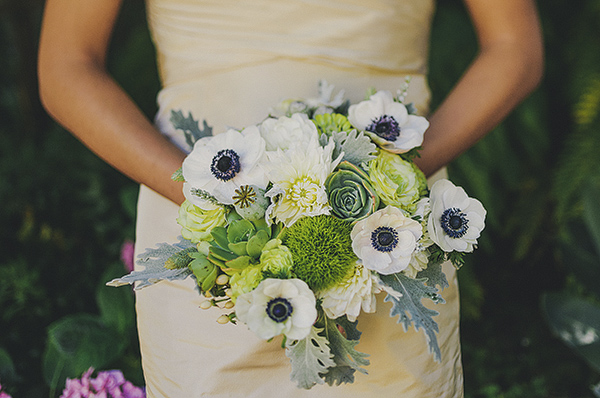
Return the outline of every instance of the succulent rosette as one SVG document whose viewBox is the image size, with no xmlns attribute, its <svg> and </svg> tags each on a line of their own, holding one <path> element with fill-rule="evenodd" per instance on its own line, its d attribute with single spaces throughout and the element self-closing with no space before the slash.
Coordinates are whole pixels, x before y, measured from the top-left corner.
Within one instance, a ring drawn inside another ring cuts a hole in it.
<svg viewBox="0 0 600 398">
<path fill-rule="evenodd" d="M 429 122 L 423 117 L 409 114 L 405 105 L 396 101 L 389 91 L 378 91 L 367 100 L 349 107 L 348 114 L 348 119 L 352 125 L 361 130 L 368 132 L 374 142 L 389 152 L 398 153 L 404 153 L 423 144 L 423 135 L 429 126 Z"/>
<path fill-rule="evenodd" d="M 362 262 L 365 268 L 387 275 L 403 271 L 409 266 L 418 241 L 422 234 L 422 228 L 419 222 L 405 216 L 401 210 L 392 206 L 389 206 L 376 212 L 367 218 L 356 223 L 353 228 L 351 234 L 353 251 Z"/>
<path fill-rule="evenodd" d="M 196 142 L 192 151 L 183 162 L 182 171 L 183 177 L 188 184 L 190 194 L 197 196 L 196 192 L 203 192 L 213 196 L 222 204 L 233 204 L 236 189 L 243 185 L 255 185 L 265 189 L 268 182 L 265 173 L 260 164 L 265 152 L 265 142 L 256 126 L 251 126 L 240 132 L 233 130 L 214 136 L 202 138 Z"/>
<path fill-rule="evenodd" d="M 444 251 L 472 252 L 485 225 L 486 211 L 481 203 L 476 199 L 468 197 L 463 188 L 457 187 L 448 180 L 442 179 L 432 185 L 430 199 L 431 212 L 428 219 L 428 227 L 431 239 Z"/>
<path fill-rule="evenodd" d="M 314 322 L 317 317 L 316 300 L 314 295 L 306 283 L 298 279 L 277 279 L 269 278 L 264 280 L 252 291 L 239 296 L 236 303 L 236 312 L 238 319 L 246 324 L 248 328 L 261 338 L 267 340 L 281 334 L 290 339 L 303 339 L 308 335 Z"/>
<path fill-rule="evenodd" d="M 355 221 L 367 217 L 378 209 L 379 205 L 379 198 L 369 182 L 369 176 L 362 170 L 358 167 L 345 161 L 340 163 L 337 169 L 326 180 L 325 185 L 332 214 L 339 218 L 348 221 Z"/>
</svg>

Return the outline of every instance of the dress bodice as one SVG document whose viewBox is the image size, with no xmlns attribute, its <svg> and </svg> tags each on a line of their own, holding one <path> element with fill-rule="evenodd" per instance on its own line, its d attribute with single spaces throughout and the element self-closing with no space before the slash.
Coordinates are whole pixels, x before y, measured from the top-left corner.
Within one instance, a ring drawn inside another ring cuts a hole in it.
<svg viewBox="0 0 600 398">
<path fill-rule="evenodd" d="M 158 128 L 183 149 L 187 149 L 181 132 L 174 131 L 169 121 L 171 110 L 191 112 L 196 119 L 206 120 L 218 134 L 228 127 L 242 128 L 261 121 L 281 100 L 297 97 L 310 98 L 316 96 L 318 80 L 323 79 L 346 91 L 346 98 L 355 101 L 362 100 L 367 90 L 372 87 L 394 91 L 400 87 L 406 74 L 413 76 L 408 99 L 414 102 L 423 114 L 427 110 L 429 94 L 425 78 L 430 24 L 434 0 L 147 0 L 147 10 L 150 27 L 157 51 L 159 69 L 163 87 L 158 97 L 159 109 L 156 120 Z"/>
</svg>

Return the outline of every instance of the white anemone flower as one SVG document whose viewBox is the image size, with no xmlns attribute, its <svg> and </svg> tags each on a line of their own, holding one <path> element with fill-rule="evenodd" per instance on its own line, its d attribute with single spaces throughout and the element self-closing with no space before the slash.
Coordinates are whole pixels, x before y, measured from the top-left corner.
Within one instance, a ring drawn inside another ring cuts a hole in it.
<svg viewBox="0 0 600 398">
<path fill-rule="evenodd" d="M 379 278 L 370 271 L 360 264 L 357 264 L 351 277 L 337 285 L 321 292 L 319 295 L 322 299 L 322 307 L 325 313 L 329 318 L 334 319 L 344 315 L 352 322 L 356 320 L 361 310 L 367 313 L 374 313 L 376 310 L 376 299 L 375 295 L 381 291 L 379 284 Z"/>
<path fill-rule="evenodd" d="M 276 151 L 277 149 L 286 150 L 293 146 L 302 145 L 311 141 L 314 137 L 318 137 L 318 132 L 314 123 L 310 120 L 306 114 L 295 113 L 290 117 L 283 116 L 277 119 L 273 118 L 269 118 L 262 122 L 260 126 L 261 136 L 266 140 L 266 151 Z"/>
<path fill-rule="evenodd" d="M 286 151 L 267 152 L 269 162 L 265 164 L 269 179 L 273 184 L 272 188 L 266 193 L 266 197 L 271 197 L 272 204 L 266 209 L 266 220 L 274 218 L 289 227 L 302 217 L 330 214 L 330 208 L 324 184 L 327 178 L 339 163 L 343 154 L 333 161 L 332 156 L 335 144 L 332 140 L 325 148 L 320 146 L 315 136 L 305 147 L 295 146 Z"/>
<path fill-rule="evenodd" d="M 237 318 L 246 324 L 248 328 L 261 338 L 267 340 L 283 333 L 289 339 L 299 340 L 307 337 L 317 317 L 316 300 L 313 293 L 304 281 L 297 279 L 277 279 L 269 278 L 264 280 L 253 290 L 238 297 L 235 305 Z"/>
<path fill-rule="evenodd" d="M 192 151 L 183 162 L 182 173 L 185 180 L 189 185 L 188 197 L 198 191 L 203 191 L 213 196 L 222 204 L 233 204 L 236 189 L 243 185 L 255 185 L 264 189 L 268 182 L 260 163 L 264 160 L 265 142 L 256 126 L 251 126 L 241 132 L 231 129 L 224 133 L 209 137 L 205 137 L 196 142 Z"/>
<path fill-rule="evenodd" d="M 392 206 L 387 206 L 355 224 L 351 233 L 353 251 L 362 262 L 366 268 L 385 275 L 396 273 L 404 270 L 409 266 L 418 241 L 422 234 L 422 228 L 420 223 L 405 216 L 401 210 Z"/>
<path fill-rule="evenodd" d="M 377 144 L 389 152 L 398 153 L 403 153 L 421 145 L 423 141 L 423 135 L 429 126 L 429 122 L 424 117 L 408 114 L 407 108 L 401 103 L 395 101 L 391 93 L 387 91 L 379 91 L 371 96 L 370 99 L 350 106 L 348 112 L 348 120 L 355 127 L 366 132 L 373 140 Z"/>
<path fill-rule="evenodd" d="M 442 179 L 433 184 L 430 194 L 430 200 L 431 212 L 428 219 L 428 229 L 431 239 L 445 252 L 457 251 L 462 252 L 472 252 L 485 225 L 486 210 L 478 200 L 468 197 L 464 189 L 456 186 L 447 179 Z"/>
</svg>

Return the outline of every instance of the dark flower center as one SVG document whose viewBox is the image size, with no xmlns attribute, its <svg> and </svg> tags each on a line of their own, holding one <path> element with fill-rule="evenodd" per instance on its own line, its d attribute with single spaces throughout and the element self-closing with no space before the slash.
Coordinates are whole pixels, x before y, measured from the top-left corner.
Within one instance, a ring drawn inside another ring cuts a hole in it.
<svg viewBox="0 0 600 398">
<path fill-rule="evenodd" d="M 398 123 L 393 116 L 383 115 L 376 119 L 373 119 L 371 124 L 365 128 L 370 131 L 382 138 L 389 141 L 395 141 L 400 134 L 401 129 Z"/>
<path fill-rule="evenodd" d="M 266 310 L 268 316 L 274 321 L 279 323 L 283 322 L 290 317 L 293 311 L 293 308 L 290 302 L 285 298 L 280 297 L 271 300 L 267 303 Z"/>
<path fill-rule="evenodd" d="M 397 246 L 398 242 L 398 234 L 396 230 L 390 227 L 380 226 L 372 232 L 371 238 L 372 246 L 375 250 L 382 252 L 390 252 Z"/>
<path fill-rule="evenodd" d="M 465 235 L 468 229 L 468 219 L 466 218 L 466 214 L 462 213 L 460 209 L 456 208 L 449 208 L 444 211 L 441 217 L 441 224 L 442 228 L 446 234 L 452 238 L 460 238 Z"/>
<path fill-rule="evenodd" d="M 227 181 L 235 177 L 235 176 L 240 170 L 240 159 L 238 154 L 234 151 L 230 149 L 225 149 L 220 151 L 213 157 L 211 165 L 211 171 L 214 177 L 222 181 Z"/>
</svg>

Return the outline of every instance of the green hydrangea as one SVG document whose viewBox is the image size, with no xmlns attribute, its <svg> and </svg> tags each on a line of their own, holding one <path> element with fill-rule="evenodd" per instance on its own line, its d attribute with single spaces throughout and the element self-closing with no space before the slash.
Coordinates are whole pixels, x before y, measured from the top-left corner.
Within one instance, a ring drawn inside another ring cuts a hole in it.
<svg viewBox="0 0 600 398">
<path fill-rule="evenodd" d="M 367 170 L 371 184 L 383 204 L 395 206 L 404 210 L 411 214 L 416 210 L 416 204 L 426 190 L 426 181 L 423 173 L 410 162 L 403 159 L 398 155 L 379 149 L 377 157 L 368 163 Z"/>
<path fill-rule="evenodd" d="M 341 282 L 354 265 L 357 258 L 352 249 L 352 241 L 350 235 L 353 224 L 330 215 L 320 215 L 313 217 L 304 217 L 287 229 L 283 242 L 290 250 L 292 254 L 293 264 L 292 271 L 296 277 L 303 280 L 315 291 L 320 291 L 331 287 Z"/>
<path fill-rule="evenodd" d="M 212 240 L 210 232 L 214 227 L 225 225 L 227 212 L 224 207 L 207 202 L 203 209 L 186 200 L 179 208 L 179 216 L 176 221 L 183 227 L 181 233 L 184 238 L 189 240 L 195 244 L 201 241 Z"/>
<path fill-rule="evenodd" d="M 250 292 L 256 288 L 263 279 L 263 274 L 260 265 L 248 266 L 240 272 L 232 275 L 229 282 L 231 289 L 231 298 L 234 303 L 240 295 Z"/>
<path fill-rule="evenodd" d="M 276 278 L 287 279 L 292 277 L 291 271 L 293 263 L 292 253 L 288 247 L 283 245 L 281 239 L 272 239 L 263 247 L 260 259 L 260 263 L 263 273 Z"/>
</svg>

